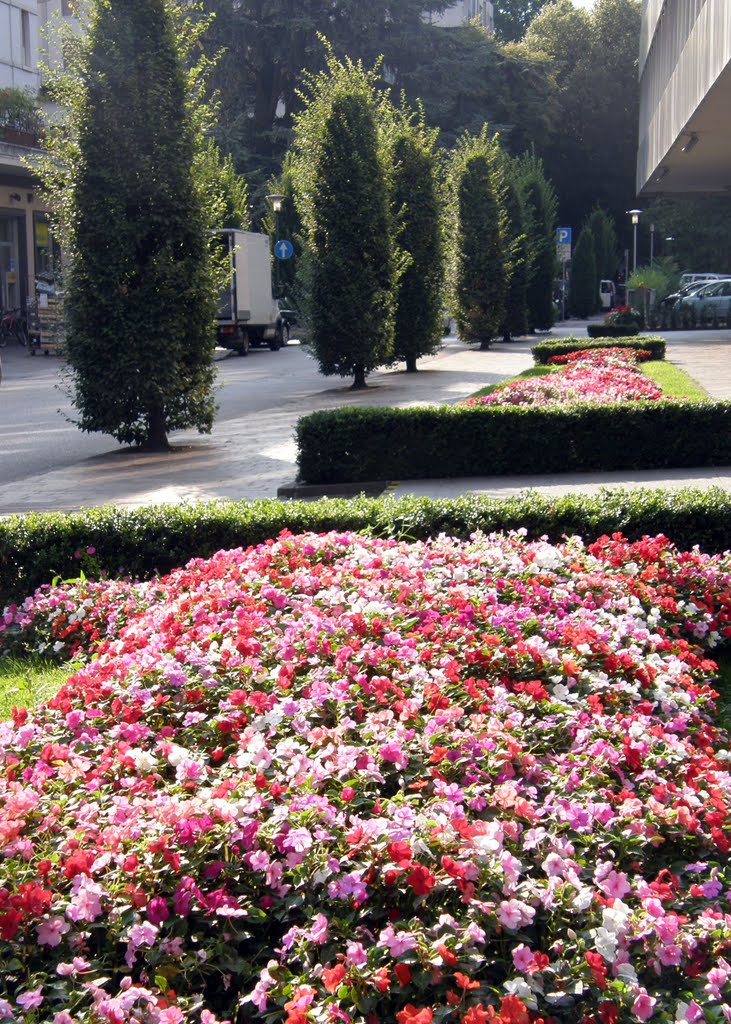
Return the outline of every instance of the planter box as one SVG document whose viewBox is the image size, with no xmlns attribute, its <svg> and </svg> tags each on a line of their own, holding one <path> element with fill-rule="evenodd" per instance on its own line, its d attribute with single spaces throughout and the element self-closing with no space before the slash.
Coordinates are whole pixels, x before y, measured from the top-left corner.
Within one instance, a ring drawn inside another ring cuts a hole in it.
<svg viewBox="0 0 731 1024">
<path fill-rule="evenodd" d="M 11 144 L 22 146 L 28 148 L 38 148 L 38 136 L 35 132 L 6 127 L 0 127 L 0 140 L 4 141 Z"/>
</svg>

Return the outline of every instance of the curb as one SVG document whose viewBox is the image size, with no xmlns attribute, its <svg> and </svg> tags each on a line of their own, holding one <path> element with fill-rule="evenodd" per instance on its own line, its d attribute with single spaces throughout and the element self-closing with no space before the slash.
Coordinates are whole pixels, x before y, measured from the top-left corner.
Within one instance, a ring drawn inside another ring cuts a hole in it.
<svg viewBox="0 0 731 1024">
<path fill-rule="evenodd" d="M 396 482 L 382 481 L 376 481 L 360 483 L 322 484 L 306 484 L 295 481 L 290 484 L 281 485 L 277 490 L 277 500 L 317 500 L 321 498 L 350 498 L 362 496 L 369 497 L 379 497 L 390 487 L 395 486 Z"/>
</svg>

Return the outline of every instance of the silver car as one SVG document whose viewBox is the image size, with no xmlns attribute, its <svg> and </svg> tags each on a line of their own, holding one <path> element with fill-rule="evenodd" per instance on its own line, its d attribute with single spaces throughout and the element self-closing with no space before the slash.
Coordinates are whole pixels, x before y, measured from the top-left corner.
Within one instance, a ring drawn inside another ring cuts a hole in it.
<svg viewBox="0 0 731 1024">
<path fill-rule="evenodd" d="M 699 325 L 728 323 L 731 306 L 731 278 L 707 285 L 697 293 L 696 314 L 696 321 Z"/>
</svg>

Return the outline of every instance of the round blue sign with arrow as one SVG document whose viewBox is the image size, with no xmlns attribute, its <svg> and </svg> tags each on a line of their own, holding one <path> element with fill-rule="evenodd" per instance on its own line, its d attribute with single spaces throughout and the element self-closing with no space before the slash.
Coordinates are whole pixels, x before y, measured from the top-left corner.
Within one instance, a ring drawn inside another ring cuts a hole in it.
<svg viewBox="0 0 731 1024">
<path fill-rule="evenodd" d="M 289 259 L 293 254 L 293 246 L 291 242 L 287 240 L 278 240 L 274 246 L 274 251 L 276 258 L 284 260 Z"/>
</svg>

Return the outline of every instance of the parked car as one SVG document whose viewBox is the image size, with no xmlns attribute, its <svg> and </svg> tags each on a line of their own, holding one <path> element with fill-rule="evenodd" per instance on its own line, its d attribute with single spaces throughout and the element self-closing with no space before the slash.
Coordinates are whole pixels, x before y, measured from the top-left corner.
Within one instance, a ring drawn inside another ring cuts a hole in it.
<svg viewBox="0 0 731 1024">
<path fill-rule="evenodd" d="M 711 298 L 717 291 L 728 283 L 731 279 L 721 279 L 723 280 L 703 283 L 697 288 L 678 300 L 673 310 L 677 326 L 684 327 L 700 326 L 704 321 L 703 308 L 702 304 L 707 298 Z"/>
<path fill-rule="evenodd" d="M 283 296 L 276 300 L 279 311 L 277 321 L 279 327 L 283 345 L 286 345 L 291 335 L 292 328 L 299 324 L 301 315 L 294 302 L 288 296 Z"/>
<path fill-rule="evenodd" d="M 680 302 L 706 286 L 709 282 L 696 282 L 681 287 L 675 292 L 668 295 L 658 303 L 658 312 L 659 324 L 661 328 L 677 328 L 681 325 L 680 318 Z"/>
<path fill-rule="evenodd" d="M 717 273 L 702 273 L 686 272 L 681 275 L 680 284 L 681 288 L 687 285 L 697 283 L 703 283 L 718 280 L 725 279 L 728 275 Z"/>
<path fill-rule="evenodd" d="M 698 294 L 698 299 L 695 312 L 698 324 L 702 326 L 707 325 L 728 324 L 731 308 L 731 279 L 727 279 L 703 287 Z"/>
</svg>

